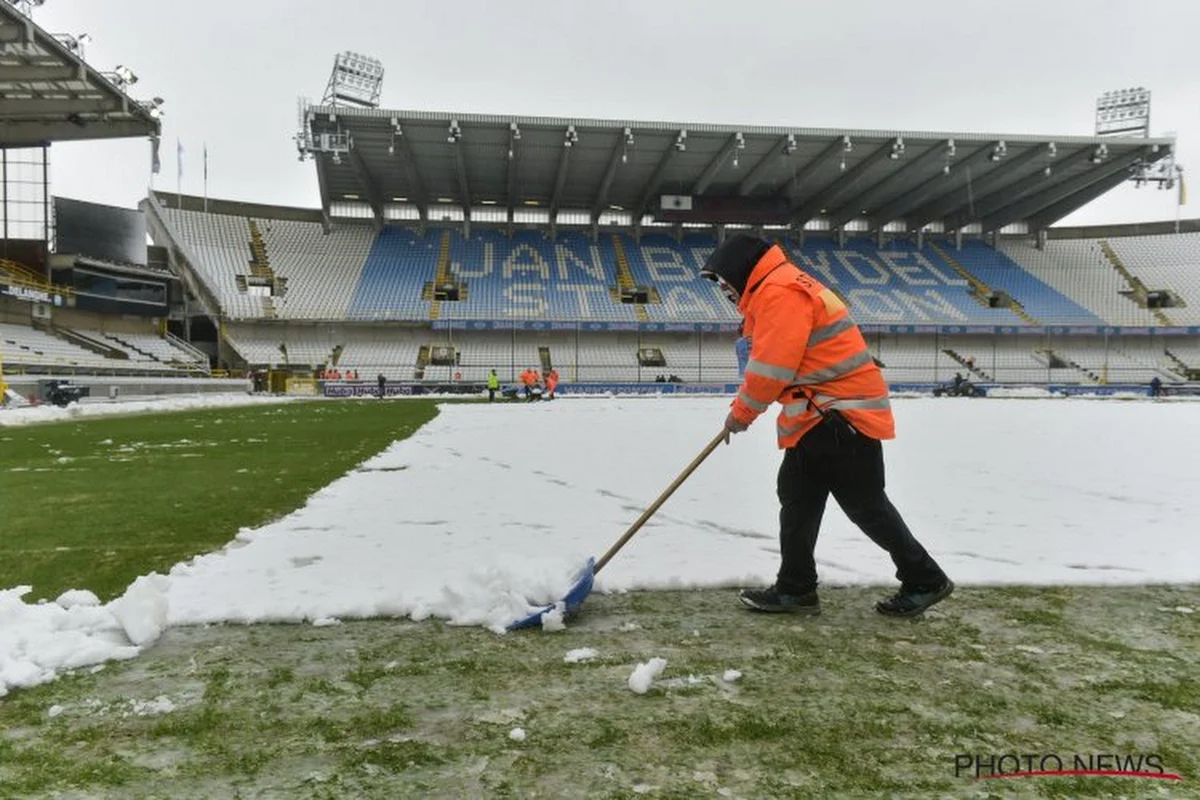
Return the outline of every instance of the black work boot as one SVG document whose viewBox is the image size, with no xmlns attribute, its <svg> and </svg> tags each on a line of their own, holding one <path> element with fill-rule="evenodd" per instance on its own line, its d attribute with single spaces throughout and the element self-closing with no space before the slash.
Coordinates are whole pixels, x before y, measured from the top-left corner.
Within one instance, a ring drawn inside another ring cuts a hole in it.
<svg viewBox="0 0 1200 800">
<path fill-rule="evenodd" d="M 941 586 L 931 588 L 925 587 L 907 588 L 903 587 L 893 595 L 876 603 L 875 607 L 878 612 L 887 616 L 902 617 L 916 616 L 922 613 L 930 607 L 949 596 L 954 591 L 954 583 L 947 578 Z"/>
<path fill-rule="evenodd" d="M 749 608 L 756 611 L 771 613 L 788 613 L 815 616 L 820 614 L 820 605 L 816 590 L 799 595 L 780 593 L 774 585 L 764 589 L 744 589 L 739 594 L 740 601 Z"/>
</svg>

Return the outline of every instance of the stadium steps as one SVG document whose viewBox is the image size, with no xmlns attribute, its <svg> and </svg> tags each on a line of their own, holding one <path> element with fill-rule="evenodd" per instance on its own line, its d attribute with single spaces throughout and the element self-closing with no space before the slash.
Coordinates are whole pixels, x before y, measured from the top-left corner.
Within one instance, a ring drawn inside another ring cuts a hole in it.
<svg viewBox="0 0 1200 800">
<path fill-rule="evenodd" d="M 1161 309 L 1151 309 L 1147 307 L 1147 301 L 1148 289 L 1141 279 L 1132 274 L 1106 239 L 1100 239 L 1099 244 L 1102 252 L 1109 263 L 1121 276 L 1130 288 L 1129 292 L 1120 292 L 1140 307 L 1145 308 L 1164 326 L 1173 326 L 1172 322 Z"/>
<path fill-rule="evenodd" d="M 620 303 L 624 291 L 633 290 L 636 284 L 624 247 L 619 234 L 613 234 L 612 238 L 616 260 L 617 285 L 612 292 L 614 302 Z M 649 321 L 649 315 L 643 305 L 635 304 L 635 314 L 639 321 Z"/>
<path fill-rule="evenodd" d="M 1167 357 L 1170 358 L 1174 365 L 1171 369 L 1171 371 L 1182 376 L 1188 380 L 1200 380 L 1200 367 L 1193 367 L 1169 349 L 1165 349 L 1164 352 Z"/>
<path fill-rule="evenodd" d="M 42 324 L 35 321 L 32 327 L 37 330 L 50 334 L 71 344 L 107 358 L 118 360 L 129 360 L 129 354 L 125 351 L 94 339 L 86 335 L 70 329 L 57 327 L 52 324 Z"/>
<path fill-rule="evenodd" d="M 1106 384 L 1106 379 L 1094 371 L 1083 366 L 1074 360 L 1057 352 L 1052 348 L 1035 348 L 1033 352 L 1035 359 L 1043 363 L 1051 370 L 1069 368 L 1079 372 L 1091 382 L 1097 384 Z"/>
<path fill-rule="evenodd" d="M 442 301 L 437 300 L 433 289 L 440 284 L 452 281 L 453 277 L 450 272 L 450 254 L 451 234 L 449 230 L 443 230 L 441 237 L 438 259 L 436 264 L 434 280 L 424 288 L 423 299 L 430 301 L 429 320 L 436 320 L 440 317 Z"/>
<path fill-rule="evenodd" d="M 429 365 L 431 357 L 431 349 L 429 345 L 424 344 L 419 347 L 414 372 L 414 379 L 420 380 L 424 378 L 425 368 Z"/>
<path fill-rule="evenodd" d="M 550 348 L 547 346 L 538 346 L 539 358 L 543 376 L 553 368 L 552 365 Z"/>
<path fill-rule="evenodd" d="M 110 333 L 104 333 L 105 337 L 119 344 L 128 351 L 135 352 L 158 363 L 166 363 L 153 354 L 138 347 L 123 339 L 118 335 Z"/>
<path fill-rule="evenodd" d="M 967 359 L 956 351 L 948 348 L 942 351 L 960 364 L 971 373 L 976 375 L 986 381 L 990 382 L 994 382 L 994 378 L 981 368 L 977 366 L 969 366 Z"/>
<path fill-rule="evenodd" d="M 249 218 L 247 221 L 250 234 L 250 246 L 252 258 L 250 262 L 250 274 L 255 277 L 274 280 L 275 275 L 270 263 L 265 243 L 260 230 L 255 220 Z"/>
<path fill-rule="evenodd" d="M 972 290 L 971 294 L 978 303 L 985 307 L 990 307 L 989 298 L 996 293 L 992 288 L 971 273 L 956 259 L 948 251 L 929 240 L 926 244 L 946 263 L 971 285 Z M 1007 308 L 1027 323 L 1034 326 L 1040 325 L 1037 319 L 1028 314 L 1017 300 L 1010 296 Z"/>
</svg>

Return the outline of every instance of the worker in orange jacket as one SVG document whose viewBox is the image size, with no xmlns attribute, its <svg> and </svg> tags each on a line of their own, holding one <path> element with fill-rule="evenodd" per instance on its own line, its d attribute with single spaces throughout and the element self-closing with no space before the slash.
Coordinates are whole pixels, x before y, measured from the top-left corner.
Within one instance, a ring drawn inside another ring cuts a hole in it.
<svg viewBox="0 0 1200 800">
<path fill-rule="evenodd" d="M 559 382 L 559 375 L 555 369 L 551 369 L 546 375 L 546 381 L 545 379 L 548 399 L 552 400 L 555 399 L 555 390 Z"/>
<path fill-rule="evenodd" d="M 741 591 L 739 597 L 746 606 L 757 611 L 819 614 L 814 550 L 826 502 L 831 493 L 849 519 L 892 557 L 901 586 L 895 594 L 875 604 L 880 614 L 912 617 L 948 596 L 955 586 L 916 539 L 884 491 L 884 466 L 881 441 L 896 436 L 887 386 L 846 306 L 836 294 L 793 265 L 780 247 L 757 237 L 739 234 L 722 242 L 703 267 L 700 275 L 715 281 L 744 317 L 744 335 L 753 342 L 744 378 L 725 421 L 726 435 L 742 432 L 776 401 L 782 406 L 776 428 L 779 447 L 785 451 L 776 486 L 781 505 L 780 524 L 781 565 L 774 586 Z"/>
</svg>

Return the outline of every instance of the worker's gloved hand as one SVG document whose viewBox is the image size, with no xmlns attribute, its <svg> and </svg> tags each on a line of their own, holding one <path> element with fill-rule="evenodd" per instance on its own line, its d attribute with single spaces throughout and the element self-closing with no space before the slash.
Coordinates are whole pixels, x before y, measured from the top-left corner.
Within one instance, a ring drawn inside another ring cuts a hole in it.
<svg viewBox="0 0 1200 800">
<path fill-rule="evenodd" d="M 728 444 L 732 434 L 744 432 L 748 428 L 748 424 L 737 419 L 731 411 L 725 419 L 724 426 L 726 434 L 725 441 Z"/>
</svg>

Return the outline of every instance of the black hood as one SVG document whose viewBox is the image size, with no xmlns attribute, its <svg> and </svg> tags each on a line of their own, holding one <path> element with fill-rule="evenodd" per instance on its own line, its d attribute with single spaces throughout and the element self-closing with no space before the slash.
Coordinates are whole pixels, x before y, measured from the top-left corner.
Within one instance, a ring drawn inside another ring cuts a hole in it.
<svg viewBox="0 0 1200 800">
<path fill-rule="evenodd" d="M 763 239 L 745 234 L 737 234 L 726 239 L 710 256 L 701 271 L 712 272 L 721 278 L 740 294 L 744 294 L 746 285 L 752 271 L 764 254 L 772 247 L 772 243 Z"/>
</svg>

